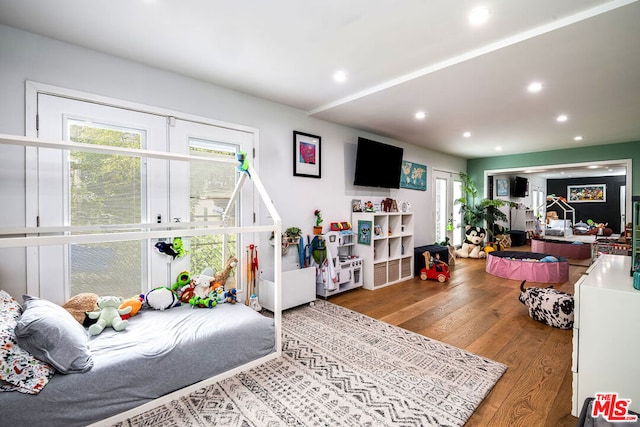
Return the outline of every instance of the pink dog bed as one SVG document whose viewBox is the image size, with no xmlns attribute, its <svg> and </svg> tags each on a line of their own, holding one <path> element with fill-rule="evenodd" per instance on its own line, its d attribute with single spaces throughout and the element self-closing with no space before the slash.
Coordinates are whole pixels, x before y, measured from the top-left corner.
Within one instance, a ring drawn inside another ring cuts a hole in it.
<svg viewBox="0 0 640 427">
<path fill-rule="evenodd" d="M 576 243 L 568 241 L 555 240 L 551 239 L 533 239 L 531 242 L 531 248 L 532 252 L 542 253 L 557 256 L 569 258 L 584 259 L 591 258 L 591 245 L 587 243 Z"/>
<path fill-rule="evenodd" d="M 541 253 L 529 252 L 503 251 L 488 252 L 486 264 L 486 272 L 499 277 L 515 280 L 526 280 L 531 282 L 546 283 L 562 283 L 568 281 L 569 271 L 568 259 L 564 257 L 554 257 L 559 261 L 555 262 L 543 262 L 542 259 L 551 255 Z"/>
</svg>

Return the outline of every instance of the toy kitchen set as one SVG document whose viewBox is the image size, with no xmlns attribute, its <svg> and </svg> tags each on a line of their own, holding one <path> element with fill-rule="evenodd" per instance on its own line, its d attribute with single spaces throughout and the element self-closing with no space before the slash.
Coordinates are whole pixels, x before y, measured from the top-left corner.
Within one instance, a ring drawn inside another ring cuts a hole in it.
<svg viewBox="0 0 640 427">
<path fill-rule="evenodd" d="M 326 298 L 333 295 L 362 286 L 362 259 L 351 252 L 356 243 L 357 236 L 353 231 L 348 223 L 331 223 L 331 231 L 320 236 L 324 242 L 326 249 L 326 257 L 320 265 L 320 271 L 316 278 L 316 294 L 321 297 Z"/>
</svg>

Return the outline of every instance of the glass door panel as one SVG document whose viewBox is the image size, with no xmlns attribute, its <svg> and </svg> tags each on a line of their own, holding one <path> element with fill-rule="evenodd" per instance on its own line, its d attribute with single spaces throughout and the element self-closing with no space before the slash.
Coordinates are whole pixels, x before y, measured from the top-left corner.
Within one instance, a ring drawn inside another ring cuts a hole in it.
<svg viewBox="0 0 640 427">
<path fill-rule="evenodd" d="M 34 164 L 28 166 L 37 170 L 37 178 L 27 190 L 28 204 L 35 207 L 34 213 L 40 226 L 86 226 L 149 223 L 168 216 L 168 162 L 160 159 L 149 159 L 92 153 L 76 150 L 38 149 Z M 152 241 L 143 241 L 72 245 L 50 245 L 28 252 L 27 287 L 42 297 L 61 304 L 77 293 L 90 292 L 105 295 L 133 296 L 147 291 L 150 284 L 170 284 L 166 257 L 152 255 Z M 167 150 L 167 121 L 165 117 L 65 97 L 39 93 L 37 106 L 39 119 L 38 136 L 45 139 L 163 151 Z"/>
<path fill-rule="evenodd" d="M 145 217 L 146 197 L 142 158 L 100 154 L 76 150 L 71 150 L 69 154 L 69 224 L 73 226 L 96 225 L 132 224 L 142 222 Z M 146 290 L 142 287 L 146 263 L 146 246 L 137 241 L 127 241 L 70 245 L 70 294 L 75 295 L 84 292 L 119 295 L 136 295 Z M 69 139 L 74 142 L 140 149 L 146 147 L 146 131 L 129 128 L 108 126 L 86 121 L 71 119 L 66 122 Z"/>
<path fill-rule="evenodd" d="M 220 221 L 220 214 L 226 208 L 235 187 L 237 174 L 235 164 L 223 160 L 235 160 L 239 147 L 236 145 L 193 138 L 189 138 L 189 150 L 191 155 L 222 160 L 217 164 L 192 162 L 190 173 L 190 221 L 195 222 L 204 221 L 211 222 Z M 191 256 L 190 265 L 190 270 L 196 274 L 207 267 L 212 267 L 216 271 L 222 269 L 228 256 L 232 255 L 238 257 L 237 240 L 236 235 L 225 236 L 219 235 L 205 235 L 190 238 L 190 245 Z M 236 226 L 237 222 L 238 203 L 232 205 L 226 225 L 231 227 Z"/>
</svg>

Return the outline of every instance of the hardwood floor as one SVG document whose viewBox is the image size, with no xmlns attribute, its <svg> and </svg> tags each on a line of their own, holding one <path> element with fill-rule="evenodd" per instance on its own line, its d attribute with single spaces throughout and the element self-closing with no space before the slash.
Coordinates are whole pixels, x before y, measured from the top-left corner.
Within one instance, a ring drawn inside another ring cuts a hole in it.
<svg viewBox="0 0 640 427">
<path fill-rule="evenodd" d="M 576 426 L 577 418 L 571 416 L 571 383 L 572 331 L 553 328 L 531 319 L 525 306 L 518 301 L 520 281 L 499 278 L 485 273 L 485 260 L 469 259 L 457 259 L 449 281 L 442 284 L 433 280 L 423 281 L 417 278 L 373 291 L 358 289 L 331 297 L 329 301 L 375 318 L 467 350 L 507 365 L 508 369 L 466 424 L 468 426 Z M 573 294 L 573 285 L 586 270 L 589 260 L 571 260 L 569 281 L 562 284 L 554 284 L 554 288 Z M 531 282 L 530 286 L 548 286 Z M 527 246 L 512 249 L 528 250 Z M 572 265 L 580 261 L 584 266 Z"/>
</svg>

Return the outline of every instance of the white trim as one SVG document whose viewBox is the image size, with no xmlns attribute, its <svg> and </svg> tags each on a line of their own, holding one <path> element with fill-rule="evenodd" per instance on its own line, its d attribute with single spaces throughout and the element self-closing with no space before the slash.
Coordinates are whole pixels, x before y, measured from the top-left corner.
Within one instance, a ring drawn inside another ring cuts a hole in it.
<svg viewBox="0 0 640 427">
<path fill-rule="evenodd" d="M 39 93 L 95 103 L 116 108 L 128 109 L 133 111 L 180 119 L 249 133 L 256 133 L 258 129 L 251 127 L 213 119 L 205 117 L 149 105 L 104 96 L 27 80 L 26 83 L 26 91 L 27 101 L 26 112 L 31 114 L 34 118 L 37 110 L 37 94 Z M 32 124 L 35 131 L 35 118 Z M 31 106 L 28 101 L 32 102 Z"/>
</svg>

